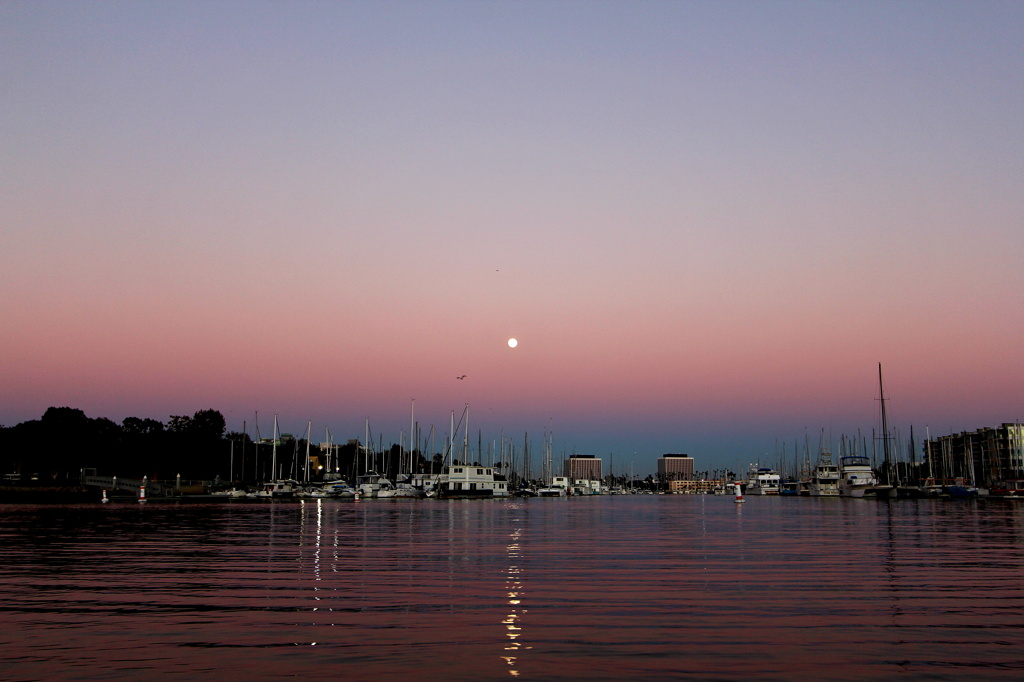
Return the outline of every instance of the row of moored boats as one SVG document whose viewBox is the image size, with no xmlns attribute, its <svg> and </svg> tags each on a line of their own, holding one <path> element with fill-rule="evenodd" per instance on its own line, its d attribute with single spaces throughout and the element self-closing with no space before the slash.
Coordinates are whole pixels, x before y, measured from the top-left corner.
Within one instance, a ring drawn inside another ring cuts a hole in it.
<svg viewBox="0 0 1024 682">
<path fill-rule="evenodd" d="M 833 462 L 830 454 L 826 451 L 821 453 L 818 464 L 807 477 L 784 479 L 772 468 L 752 466 L 746 481 L 736 482 L 744 495 L 788 495 L 822 497 L 838 497 L 891 499 L 896 498 L 969 498 L 981 496 L 991 496 L 1024 499 L 1024 481 L 1008 481 L 994 484 L 988 489 L 975 487 L 961 477 L 948 480 L 926 479 L 919 485 L 894 485 L 882 482 L 866 456 L 858 455 L 843 456 L 837 464 Z"/>
</svg>

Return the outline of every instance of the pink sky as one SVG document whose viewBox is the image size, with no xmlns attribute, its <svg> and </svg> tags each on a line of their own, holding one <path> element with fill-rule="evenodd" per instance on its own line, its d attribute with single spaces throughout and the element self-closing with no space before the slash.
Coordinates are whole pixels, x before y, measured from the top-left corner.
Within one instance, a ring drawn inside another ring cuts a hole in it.
<svg viewBox="0 0 1024 682">
<path fill-rule="evenodd" d="M 824 428 L 837 435 L 875 426 L 878 361 L 884 365 L 891 410 L 901 429 L 944 433 L 1024 419 L 1020 355 L 1022 291 L 1019 260 L 1024 104 L 1023 9 L 1014 3 L 663 3 L 529 3 L 384 3 L 163 5 L 73 3 L 0 5 L 2 112 L 0 299 L 0 424 L 36 419 L 52 404 L 118 420 L 221 409 L 233 430 L 278 413 L 289 431 L 330 427 L 337 437 L 361 437 L 366 417 L 391 441 L 406 429 L 412 397 L 421 423 L 446 430 L 450 412 L 471 404 L 471 427 L 490 437 L 554 428 L 557 448 L 639 461 L 646 472 L 660 453 L 687 452 L 709 467 L 742 465 Z"/>
</svg>

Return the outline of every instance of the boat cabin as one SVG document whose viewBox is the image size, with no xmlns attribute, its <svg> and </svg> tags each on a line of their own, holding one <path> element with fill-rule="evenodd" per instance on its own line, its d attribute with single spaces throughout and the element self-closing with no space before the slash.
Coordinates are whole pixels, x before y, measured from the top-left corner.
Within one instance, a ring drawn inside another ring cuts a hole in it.
<svg viewBox="0 0 1024 682">
<path fill-rule="evenodd" d="M 446 497 L 507 497 L 509 493 L 507 481 L 501 476 L 495 474 L 493 468 L 476 465 L 454 465 L 447 468 L 447 473 L 442 479 L 440 486 L 440 495 Z"/>
</svg>

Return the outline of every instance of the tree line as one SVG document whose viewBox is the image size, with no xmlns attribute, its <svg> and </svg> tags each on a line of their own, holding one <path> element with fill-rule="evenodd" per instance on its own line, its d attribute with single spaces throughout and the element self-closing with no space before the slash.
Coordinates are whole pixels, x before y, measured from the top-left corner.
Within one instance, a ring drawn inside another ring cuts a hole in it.
<svg viewBox="0 0 1024 682">
<path fill-rule="evenodd" d="M 216 469 L 216 458 L 222 456 L 229 444 L 225 437 L 226 423 L 222 413 L 212 409 L 198 411 L 191 416 L 173 414 L 166 424 L 154 419 L 129 417 L 120 424 L 106 418 L 89 418 L 82 410 L 68 407 L 49 407 L 40 419 L 23 422 L 11 427 L 0 427 L 0 466 L 10 479 L 16 475 L 25 478 L 37 477 L 42 480 L 67 481 L 79 480 L 83 468 L 94 468 L 101 474 L 164 479 L 174 478 L 178 474 L 200 477 Z"/>
<path fill-rule="evenodd" d="M 329 467 L 349 480 L 369 467 L 393 480 L 409 466 L 410 456 L 397 444 L 372 454 L 368 461 L 357 440 L 332 447 L 330 452 L 304 440 L 281 436 L 276 444 L 269 439 L 254 442 L 247 433 L 227 432 L 224 414 L 214 409 L 199 410 L 192 415 L 171 415 L 166 423 L 148 418 L 127 417 L 119 424 L 107 418 L 89 418 L 82 410 L 68 407 L 49 407 L 40 419 L 0 428 L 0 467 L 9 478 L 72 481 L 79 480 L 83 469 L 95 469 L 97 474 L 134 478 L 148 476 L 150 480 L 170 480 L 180 474 L 183 479 L 259 482 L 277 478 L 322 480 Z M 416 449 L 412 459 L 415 472 L 440 471 L 442 457 L 439 453 L 428 460 Z"/>
</svg>

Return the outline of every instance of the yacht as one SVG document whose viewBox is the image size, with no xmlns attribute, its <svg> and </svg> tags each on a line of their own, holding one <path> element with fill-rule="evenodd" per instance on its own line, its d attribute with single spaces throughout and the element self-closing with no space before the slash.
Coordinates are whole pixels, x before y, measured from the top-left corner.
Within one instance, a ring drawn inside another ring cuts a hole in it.
<svg viewBox="0 0 1024 682">
<path fill-rule="evenodd" d="M 374 471 L 370 471 L 365 474 L 358 476 L 356 482 L 356 491 L 362 498 L 373 498 L 394 496 L 394 487 L 390 480 Z"/>
<path fill-rule="evenodd" d="M 567 497 L 569 488 L 568 478 L 561 476 L 554 476 L 549 486 L 537 490 L 537 497 Z"/>
<path fill-rule="evenodd" d="M 401 482 L 396 485 L 394 497 L 407 498 L 421 498 L 425 496 L 425 491 L 407 482 Z"/>
<path fill-rule="evenodd" d="M 353 498 L 356 491 L 344 481 L 335 481 L 325 484 L 322 488 L 327 497 L 342 498 Z"/>
<path fill-rule="evenodd" d="M 832 462 L 832 456 L 830 450 L 822 450 L 819 454 L 819 458 L 809 485 L 809 496 L 840 496 L 839 484 L 841 476 L 840 467 Z"/>
<path fill-rule="evenodd" d="M 747 495 L 777 495 L 780 491 L 780 475 L 772 469 L 767 467 L 763 467 L 757 468 L 751 467 L 745 493 Z"/>
<path fill-rule="evenodd" d="M 782 481 L 780 489 L 779 495 L 784 496 L 798 496 L 801 494 L 800 487 L 800 481 L 793 479 Z"/>
<path fill-rule="evenodd" d="M 502 475 L 495 475 L 493 468 L 479 465 L 459 465 L 448 466 L 446 474 L 442 475 L 437 490 L 437 497 L 448 498 L 507 497 L 510 493 L 507 482 Z"/>
<path fill-rule="evenodd" d="M 294 497 L 299 482 L 290 480 L 278 480 L 265 483 L 261 489 L 247 495 L 247 497 L 251 497 L 263 499 L 268 498 L 277 499 Z"/>
<path fill-rule="evenodd" d="M 841 456 L 840 467 L 841 476 L 839 482 L 839 494 L 843 497 L 862 498 L 868 490 L 874 490 L 879 483 L 877 476 L 871 467 L 869 458 L 861 455 Z"/>
</svg>

